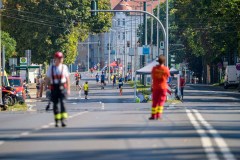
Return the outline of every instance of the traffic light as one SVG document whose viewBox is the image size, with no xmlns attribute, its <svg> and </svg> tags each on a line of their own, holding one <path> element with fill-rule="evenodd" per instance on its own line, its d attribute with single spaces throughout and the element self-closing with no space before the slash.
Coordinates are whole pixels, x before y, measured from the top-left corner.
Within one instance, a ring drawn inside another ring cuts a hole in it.
<svg viewBox="0 0 240 160">
<path fill-rule="evenodd" d="M 130 41 L 127 41 L 127 47 L 130 47 Z"/>
<path fill-rule="evenodd" d="M 164 49 L 164 41 L 161 41 L 160 44 L 160 49 Z"/>
<path fill-rule="evenodd" d="M 91 3 L 91 10 L 98 10 L 98 0 L 92 0 Z M 97 15 L 97 12 L 91 12 L 91 16 L 93 17 Z"/>
</svg>

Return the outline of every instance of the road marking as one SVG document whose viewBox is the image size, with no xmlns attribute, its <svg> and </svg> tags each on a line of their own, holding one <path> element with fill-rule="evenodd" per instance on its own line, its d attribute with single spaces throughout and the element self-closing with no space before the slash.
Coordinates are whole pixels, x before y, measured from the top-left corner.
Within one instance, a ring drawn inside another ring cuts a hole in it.
<svg viewBox="0 0 240 160">
<path fill-rule="evenodd" d="M 51 127 L 48 125 L 44 125 L 41 127 L 41 129 L 45 129 Z"/>
<path fill-rule="evenodd" d="M 4 141 L 0 141 L 0 145 L 4 144 Z"/>
<path fill-rule="evenodd" d="M 24 136 L 31 134 L 30 133 L 30 132 L 24 132 L 19 135 Z"/>
<path fill-rule="evenodd" d="M 206 121 L 198 111 L 194 109 L 193 111 L 195 114 L 197 118 L 203 126 L 204 125 L 208 130 L 208 131 L 213 137 L 216 143 L 223 155 L 225 159 L 230 160 L 236 160 L 236 159 L 232 153 L 231 152 L 227 144 L 224 140 L 220 135 L 217 130 L 214 129 L 211 124 Z"/>
<path fill-rule="evenodd" d="M 208 136 L 207 135 L 205 130 L 203 129 L 202 128 L 194 116 L 191 112 L 190 110 L 186 109 L 186 111 L 187 115 L 190 120 L 190 121 L 196 130 L 197 132 L 200 136 L 202 144 L 202 148 L 203 147 L 208 159 L 211 160 L 219 160 L 216 153 L 215 152 L 214 147 L 211 141 L 211 138 Z"/>
<path fill-rule="evenodd" d="M 49 128 L 51 126 L 55 125 L 55 123 L 53 122 L 49 123 L 48 125 L 44 125 L 39 128 L 40 127 L 35 128 L 30 132 L 23 132 L 18 135 L 15 135 L 9 138 L 14 139 L 21 138 L 21 136 L 25 136 L 29 135 L 34 131 L 40 131 L 38 130 Z M 90 111 L 83 111 L 85 112 L 80 112 L 71 116 L 70 115 L 68 119 L 72 119 L 73 118 L 89 112 Z M 6 142 L 4 141 L 0 141 L 0 146 L 4 144 Z"/>
<path fill-rule="evenodd" d="M 69 116 L 69 119 L 71 119 L 80 115 L 90 112 L 88 111 L 83 111 L 85 112 L 80 112 L 76 114 L 71 116 L 71 118 Z"/>
</svg>

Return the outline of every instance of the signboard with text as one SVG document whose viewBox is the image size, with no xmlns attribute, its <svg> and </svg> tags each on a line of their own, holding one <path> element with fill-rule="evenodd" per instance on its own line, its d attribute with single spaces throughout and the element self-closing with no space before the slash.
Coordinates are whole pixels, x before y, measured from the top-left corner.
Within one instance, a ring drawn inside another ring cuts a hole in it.
<svg viewBox="0 0 240 160">
<path fill-rule="evenodd" d="M 20 66 L 27 66 L 27 61 L 28 63 L 27 58 L 27 57 L 20 57 Z"/>
</svg>

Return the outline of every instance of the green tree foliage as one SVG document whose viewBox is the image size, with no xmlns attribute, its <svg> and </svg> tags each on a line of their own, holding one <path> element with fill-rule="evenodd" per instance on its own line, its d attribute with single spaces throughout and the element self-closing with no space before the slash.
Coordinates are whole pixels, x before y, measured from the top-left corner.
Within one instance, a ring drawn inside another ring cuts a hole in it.
<svg viewBox="0 0 240 160">
<path fill-rule="evenodd" d="M 65 54 L 65 61 L 69 64 L 74 62 L 77 54 L 78 41 L 84 41 L 88 36 L 88 32 L 98 32 L 96 33 L 107 31 L 111 24 L 111 14 L 99 14 L 95 18 L 90 17 L 90 0 L 28 0 L 24 1 L 20 0 L 9 0 L 4 3 L 5 9 L 3 13 L 3 29 L 11 34 L 10 35 L 16 39 L 17 43 L 17 51 L 20 55 L 23 54 L 25 49 L 31 49 L 33 54 L 32 57 L 32 61 L 36 63 L 42 63 L 45 61 L 49 61 L 52 57 L 53 53 L 60 50 Z M 108 0 L 101 0 L 99 3 L 99 9 L 109 9 L 110 5 Z"/>
<path fill-rule="evenodd" d="M 8 59 L 9 58 L 15 55 L 16 53 L 16 41 L 12 38 L 10 36 L 7 32 L 2 31 L 1 36 L 1 40 L 2 46 L 5 46 L 5 57 L 7 61 Z"/>
<path fill-rule="evenodd" d="M 186 61 L 190 63 L 190 68 L 199 74 L 203 73 L 202 72 L 202 66 L 208 65 L 216 68 L 217 63 L 222 61 L 223 57 L 227 57 L 229 61 L 229 65 L 234 63 L 234 54 L 240 56 L 240 6 L 240 1 L 238 0 L 169 0 L 169 42 L 170 46 L 169 51 L 170 54 L 174 53 L 179 61 Z M 166 10 L 166 5 L 164 2 L 161 6 L 160 15 L 160 19 L 165 26 Z M 180 51 L 180 50 L 172 52 L 171 51 L 175 50 L 174 45 L 170 44 L 184 44 L 184 49 Z M 156 30 L 154 30 L 153 44 L 156 44 Z M 148 30 L 148 42 L 150 39 L 150 30 Z M 154 12 L 157 16 L 157 10 L 155 7 Z M 154 29 L 156 26 L 156 21 L 154 21 Z M 147 26 L 150 27 L 150 19 Z M 160 37 L 162 37 L 162 33 L 160 31 Z M 203 61 L 203 64 L 199 63 Z"/>
</svg>

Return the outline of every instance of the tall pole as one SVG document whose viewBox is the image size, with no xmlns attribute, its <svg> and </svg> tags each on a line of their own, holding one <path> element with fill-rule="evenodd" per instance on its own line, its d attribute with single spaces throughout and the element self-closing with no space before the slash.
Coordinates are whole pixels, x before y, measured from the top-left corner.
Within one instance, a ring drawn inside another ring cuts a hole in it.
<svg viewBox="0 0 240 160">
<path fill-rule="evenodd" d="M 147 43 L 147 14 L 144 13 L 144 37 L 143 35 L 144 39 L 144 44 L 146 47 Z M 142 67 L 144 67 L 145 63 L 145 55 L 142 55 Z M 148 10 L 147 9 L 147 5 L 146 2 L 147 1 L 143 2 L 144 7 L 144 11 Z M 146 76 L 142 75 L 142 84 L 145 84 L 145 77 Z"/>
<path fill-rule="evenodd" d="M 151 54 L 152 56 L 151 60 L 153 60 L 153 17 L 151 17 L 151 43 L 150 41 L 151 49 Z M 151 9 L 152 15 L 153 13 L 153 0 L 152 0 Z"/>
<path fill-rule="evenodd" d="M 157 51 L 159 57 L 159 25 L 157 22 Z M 158 0 L 157 14 L 157 18 L 160 19 L 160 0 Z"/>
<path fill-rule="evenodd" d="M 2 49 L 2 70 L 3 70 L 2 74 L 3 80 L 2 82 L 5 86 L 5 80 L 4 82 L 5 78 L 4 79 L 5 75 L 5 72 L 4 74 L 5 68 L 5 46 L 3 46 Z"/>
<path fill-rule="evenodd" d="M 165 54 L 167 55 L 165 55 L 166 59 L 166 65 L 168 68 L 168 51 L 169 37 L 169 28 L 168 30 L 169 24 L 169 18 L 168 20 L 169 16 L 169 13 L 168 15 L 169 11 L 169 5 L 168 0 L 166 0 L 166 43 L 165 41 L 166 45 L 165 43 L 166 48 L 165 48 L 166 50 Z"/>
<path fill-rule="evenodd" d="M 108 83 L 110 83 L 110 32 L 112 31 L 109 31 L 108 36 Z"/>
<path fill-rule="evenodd" d="M 89 44 L 90 38 L 90 34 L 88 37 L 88 46 L 87 44 L 88 50 L 87 48 L 88 54 L 88 73 L 90 69 L 89 60 L 90 62 L 90 52 L 89 54 L 90 46 L 90 42 Z"/>
<path fill-rule="evenodd" d="M 131 52 L 131 79 L 133 82 L 133 56 Z M 130 43 L 131 51 L 133 47 L 131 46 L 133 46 L 132 43 L 133 42 L 132 39 L 132 31 L 133 33 L 132 28 L 132 24 L 133 20 L 132 19 L 132 14 L 131 17 L 131 42 Z"/>
<path fill-rule="evenodd" d="M 2 1 L 0 0 L 0 73 L 2 77 L 3 74 L 2 75 L 1 65 L 2 67 L 1 63 L 2 59 L 1 61 L 2 52 L 2 49 L 1 44 L 2 46 L 1 41 L 2 33 L 1 28 L 1 24 L 2 10 Z M 4 104 L 3 103 L 2 98 L 2 78 L 1 76 L 0 79 L 0 105 Z"/>
</svg>

